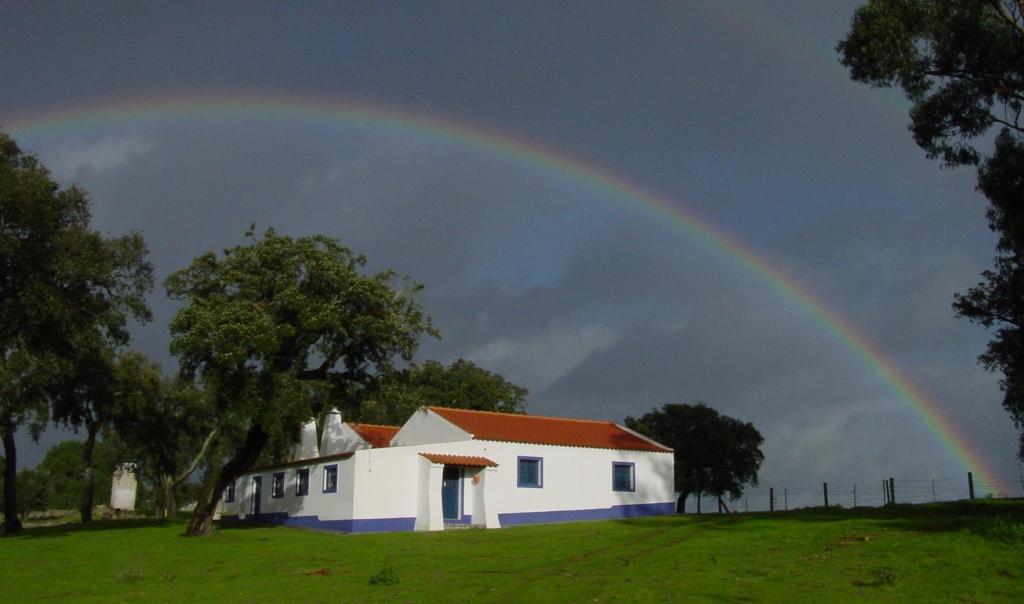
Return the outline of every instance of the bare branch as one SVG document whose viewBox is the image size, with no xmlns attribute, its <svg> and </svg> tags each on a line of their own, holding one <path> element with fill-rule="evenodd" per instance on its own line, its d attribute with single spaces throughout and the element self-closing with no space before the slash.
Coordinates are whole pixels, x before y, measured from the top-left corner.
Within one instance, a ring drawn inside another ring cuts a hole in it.
<svg viewBox="0 0 1024 604">
<path fill-rule="evenodd" d="M 192 461 L 188 468 L 180 475 L 174 479 L 173 485 L 177 486 L 189 477 L 194 471 L 200 462 L 205 457 L 215 438 L 219 431 L 219 428 L 214 428 L 207 436 L 199 452 Z"/>
</svg>

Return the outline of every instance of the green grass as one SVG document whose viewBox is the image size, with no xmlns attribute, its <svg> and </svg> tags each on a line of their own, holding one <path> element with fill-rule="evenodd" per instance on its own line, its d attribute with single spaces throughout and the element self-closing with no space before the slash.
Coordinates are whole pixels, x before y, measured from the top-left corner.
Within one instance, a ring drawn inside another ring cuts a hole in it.
<svg viewBox="0 0 1024 604">
<path fill-rule="evenodd" d="M 810 510 L 771 514 L 665 517 L 485 530 L 364 535 L 343 535 L 277 527 L 221 528 L 209 539 L 182 538 L 183 522 L 109 521 L 35 529 L 0 539 L 0 583 L 4 602 L 57 598 L 102 601 L 169 600 L 349 602 L 495 601 L 620 602 L 651 601 L 889 601 L 1024 602 L 1024 503 L 1019 500 L 898 507 L 891 510 Z"/>
</svg>

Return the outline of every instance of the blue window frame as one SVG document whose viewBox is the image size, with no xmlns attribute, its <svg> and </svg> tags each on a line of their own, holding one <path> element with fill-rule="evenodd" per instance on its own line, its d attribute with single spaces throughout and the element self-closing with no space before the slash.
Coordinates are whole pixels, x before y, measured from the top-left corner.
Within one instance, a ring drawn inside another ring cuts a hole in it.
<svg viewBox="0 0 1024 604">
<path fill-rule="evenodd" d="M 224 503 L 233 503 L 235 500 L 235 485 L 233 481 L 226 486 L 224 493 Z"/>
<path fill-rule="evenodd" d="M 323 493 L 333 493 L 337 492 L 337 464 L 324 466 L 323 483 Z"/>
<path fill-rule="evenodd" d="M 635 467 L 634 463 L 626 462 L 613 462 L 612 467 L 612 491 L 632 492 L 635 491 Z"/>
<path fill-rule="evenodd" d="M 282 498 L 284 495 L 284 486 L 285 472 L 277 472 L 273 474 L 271 498 Z"/>
<path fill-rule="evenodd" d="M 521 457 L 518 457 L 518 467 L 517 486 L 521 488 L 543 488 L 543 458 L 535 457 Z"/>
<path fill-rule="evenodd" d="M 298 469 L 296 475 L 296 496 L 304 496 L 308 495 L 309 481 L 309 469 Z"/>
</svg>

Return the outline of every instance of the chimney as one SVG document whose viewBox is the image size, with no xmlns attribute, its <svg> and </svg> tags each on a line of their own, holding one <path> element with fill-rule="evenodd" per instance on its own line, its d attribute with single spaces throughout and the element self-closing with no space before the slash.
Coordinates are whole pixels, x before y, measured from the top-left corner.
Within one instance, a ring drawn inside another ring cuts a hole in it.
<svg viewBox="0 0 1024 604">
<path fill-rule="evenodd" d="M 335 408 L 331 408 L 324 421 L 323 432 L 320 445 L 321 455 L 330 455 L 344 452 L 343 448 L 342 433 L 342 414 Z"/>
<path fill-rule="evenodd" d="M 303 426 L 299 442 L 295 447 L 293 453 L 293 460 L 311 459 L 319 456 L 317 444 L 317 432 L 315 420 L 312 419 Z"/>
</svg>

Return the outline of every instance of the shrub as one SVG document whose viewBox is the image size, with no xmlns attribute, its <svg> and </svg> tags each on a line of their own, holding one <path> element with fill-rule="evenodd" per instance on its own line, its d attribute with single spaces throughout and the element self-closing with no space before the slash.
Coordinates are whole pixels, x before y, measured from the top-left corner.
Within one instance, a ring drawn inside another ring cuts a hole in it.
<svg viewBox="0 0 1024 604">
<path fill-rule="evenodd" d="M 384 563 L 381 569 L 369 579 L 369 585 L 382 585 L 386 586 L 398 584 L 400 580 L 399 574 L 397 570 L 394 566 L 392 561 L 389 557 Z"/>
</svg>

